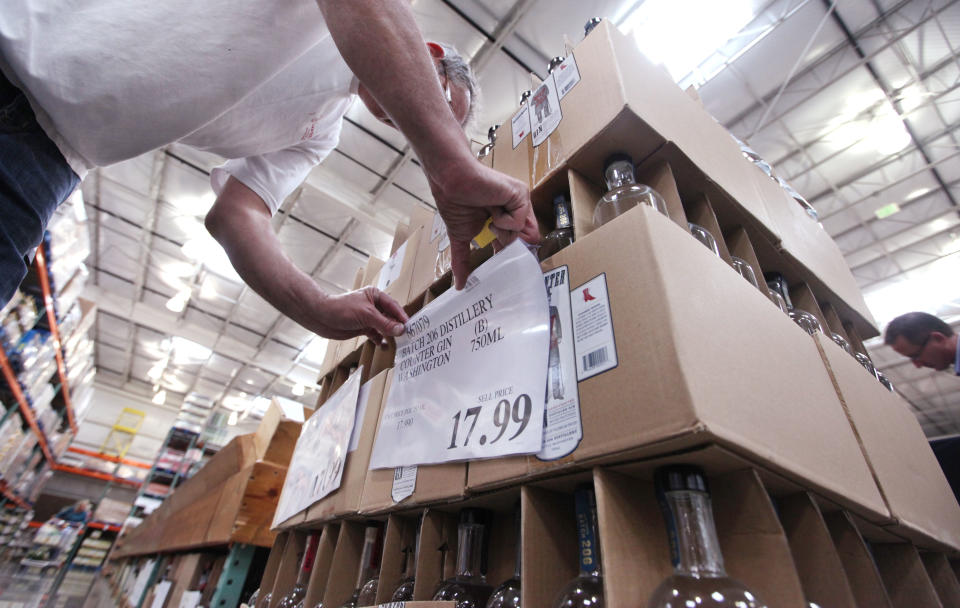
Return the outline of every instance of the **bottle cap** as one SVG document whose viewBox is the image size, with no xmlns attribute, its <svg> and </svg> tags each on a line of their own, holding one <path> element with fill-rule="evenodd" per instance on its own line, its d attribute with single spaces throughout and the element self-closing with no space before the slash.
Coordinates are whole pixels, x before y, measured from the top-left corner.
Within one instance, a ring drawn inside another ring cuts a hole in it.
<svg viewBox="0 0 960 608">
<path fill-rule="evenodd" d="M 633 165 L 632 157 L 628 154 L 624 153 L 614 153 L 606 158 L 604 165 L 604 172 L 613 164 L 617 162 L 626 162 Z"/>
<path fill-rule="evenodd" d="M 657 492 L 689 491 L 709 492 L 707 479 L 703 471 L 700 467 L 692 465 L 669 465 L 657 469 L 654 476 Z"/>
<path fill-rule="evenodd" d="M 551 59 L 548 66 L 548 73 L 552 73 L 560 64 L 562 64 L 565 59 L 564 57 L 556 56 Z"/>
<path fill-rule="evenodd" d="M 525 90 L 521 95 L 520 105 L 523 105 L 532 94 L 532 91 L 528 90 Z"/>
<path fill-rule="evenodd" d="M 584 36 L 586 37 L 603 19 L 595 17 L 589 20 L 584 26 Z"/>
<path fill-rule="evenodd" d="M 554 206 L 567 203 L 567 200 L 565 196 L 561 194 L 556 196 L 553 201 Z"/>
</svg>

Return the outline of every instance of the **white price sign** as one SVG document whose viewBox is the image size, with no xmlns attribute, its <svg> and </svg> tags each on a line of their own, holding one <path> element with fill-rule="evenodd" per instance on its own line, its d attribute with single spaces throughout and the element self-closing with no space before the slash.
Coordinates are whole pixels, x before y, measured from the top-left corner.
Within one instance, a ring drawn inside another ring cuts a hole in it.
<svg viewBox="0 0 960 608">
<path fill-rule="evenodd" d="M 398 338 L 393 382 L 385 405 L 371 459 L 370 469 L 388 468 L 540 452 L 543 439 L 544 401 L 549 336 L 546 294 L 539 263 L 518 239 L 472 273 L 467 288 L 459 292 L 451 288 L 409 320 L 406 333 Z"/>
<path fill-rule="evenodd" d="M 339 488 L 354 426 L 360 392 L 360 380 L 363 369 L 361 365 L 334 394 L 304 423 L 289 465 L 282 492 L 278 502 L 272 527 L 276 526 L 303 510 L 333 491 Z"/>
</svg>

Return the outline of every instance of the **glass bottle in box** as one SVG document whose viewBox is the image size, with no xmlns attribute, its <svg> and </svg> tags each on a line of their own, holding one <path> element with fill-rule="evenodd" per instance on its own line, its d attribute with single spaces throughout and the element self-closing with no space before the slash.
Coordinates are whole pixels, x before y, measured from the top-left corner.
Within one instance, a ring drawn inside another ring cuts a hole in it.
<svg viewBox="0 0 960 608">
<path fill-rule="evenodd" d="M 277 605 L 278 608 L 295 608 L 301 604 L 306 594 L 306 591 L 315 558 L 320 537 L 320 532 L 308 534 L 304 552 L 294 587 L 288 594 L 281 599 Z"/>
<path fill-rule="evenodd" d="M 745 260 L 736 256 L 731 256 L 731 262 L 733 267 L 741 276 L 755 287 L 759 288 L 759 284 L 752 266 Z"/>
<path fill-rule="evenodd" d="M 391 596 L 391 601 L 412 601 L 414 598 L 415 576 L 420 547 L 420 536 L 423 523 L 423 517 L 421 516 L 416 531 L 414 544 L 414 548 L 406 547 L 403 550 L 403 560 L 401 568 L 404 577 L 400 584 Z"/>
<path fill-rule="evenodd" d="M 584 26 L 584 38 L 598 25 L 602 22 L 602 18 L 592 17 Z"/>
<path fill-rule="evenodd" d="M 579 575 L 564 586 L 552 605 L 556 608 L 601 608 L 605 605 L 601 567 L 596 501 L 592 484 L 585 484 L 577 487 L 574 494 L 579 548 Z"/>
<path fill-rule="evenodd" d="M 632 158 L 626 154 L 618 153 L 608 157 L 604 165 L 604 176 L 608 191 L 600 198 L 595 209 L 593 218 L 594 226 L 599 227 L 641 203 L 649 205 L 661 213 L 667 215 L 666 203 L 660 194 L 648 186 L 636 182 Z"/>
<path fill-rule="evenodd" d="M 667 528 L 674 569 L 674 573 L 660 584 L 649 599 L 648 608 L 667 608 L 693 606 L 697 608 L 760 608 L 766 605 L 743 584 L 729 577 L 726 573 L 713 518 L 710 496 L 705 475 L 699 467 L 683 465 L 672 465 L 659 468 L 655 473 L 656 490 Z"/>
<path fill-rule="evenodd" d="M 495 589 L 487 603 L 485 608 L 521 608 L 521 555 L 522 551 L 521 534 L 521 515 L 520 504 L 515 505 L 515 534 L 516 540 L 515 563 L 515 569 L 512 577 L 502 583 Z"/>
<path fill-rule="evenodd" d="M 718 246 L 716 241 L 712 234 L 705 228 L 697 224 L 688 221 L 688 228 L 693 236 L 706 247 L 719 257 L 720 255 Z"/>
<path fill-rule="evenodd" d="M 367 525 L 364 536 L 364 542 L 357 577 L 356 588 L 351 598 L 340 607 L 342 608 L 355 608 L 372 605 L 375 600 L 379 570 L 380 547 L 382 528 L 378 522 L 372 522 Z"/>
<path fill-rule="evenodd" d="M 433 601 L 454 601 L 456 608 L 483 608 L 492 592 L 492 587 L 488 584 L 482 571 L 483 551 L 485 532 L 485 512 L 480 509 L 466 508 L 461 511 L 458 529 L 458 540 L 456 574 L 453 578 L 443 581 L 438 587 L 433 596 Z"/>
<path fill-rule="evenodd" d="M 565 196 L 559 194 L 554 200 L 555 229 L 545 236 L 542 240 L 538 255 L 541 261 L 551 256 L 563 248 L 574 242 L 574 234 L 570 206 Z"/>
</svg>

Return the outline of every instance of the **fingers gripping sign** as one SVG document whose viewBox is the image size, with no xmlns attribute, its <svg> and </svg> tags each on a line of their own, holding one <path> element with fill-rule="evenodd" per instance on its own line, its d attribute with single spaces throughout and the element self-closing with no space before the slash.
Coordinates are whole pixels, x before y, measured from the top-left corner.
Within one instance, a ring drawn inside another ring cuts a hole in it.
<svg viewBox="0 0 960 608">
<path fill-rule="evenodd" d="M 500 246 L 508 244 L 518 236 L 531 243 L 539 243 L 539 233 L 530 200 L 528 187 L 520 181 L 482 165 L 474 161 L 467 171 L 460 171 L 445 189 L 432 183 L 438 209 L 446 224 L 451 243 L 452 268 L 457 289 L 462 289 L 469 273 L 469 261 L 470 241 L 481 231 L 488 217 L 494 218 L 490 229 L 497 235 Z"/>
</svg>

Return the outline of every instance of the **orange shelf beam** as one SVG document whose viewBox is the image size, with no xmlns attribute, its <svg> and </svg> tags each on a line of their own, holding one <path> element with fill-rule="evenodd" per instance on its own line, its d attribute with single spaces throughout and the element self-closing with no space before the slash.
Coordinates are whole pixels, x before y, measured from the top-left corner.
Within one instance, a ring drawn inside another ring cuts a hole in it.
<svg viewBox="0 0 960 608">
<path fill-rule="evenodd" d="M 11 502 L 22 508 L 27 509 L 31 508 L 31 505 L 26 501 L 14 493 L 9 487 L 5 481 L 0 480 L 0 493 Z"/>
<path fill-rule="evenodd" d="M 20 384 L 9 362 L 3 349 L 0 349 L 0 369 L 20 407 L 21 414 L 36 436 L 38 442 L 45 457 L 49 463 L 54 463 L 55 461 L 50 451 L 44 434 L 37 423 L 36 419 L 20 388 Z"/>
<path fill-rule="evenodd" d="M 126 485 L 133 487 L 140 487 L 141 483 L 135 480 L 126 479 L 114 476 L 108 473 L 61 464 L 54 464 L 50 467 L 54 470 L 105 481 L 109 481 L 114 483 Z"/>
<path fill-rule="evenodd" d="M 67 451 L 95 458 L 109 462 L 119 463 L 147 470 L 151 469 L 151 464 L 125 458 L 123 458 L 77 447 L 69 446 Z"/>
<path fill-rule="evenodd" d="M 56 318 L 52 293 L 50 286 L 43 245 L 36 249 L 35 264 L 40 283 L 45 305 L 50 332 L 54 342 L 56 362 L 61 385 L 61 392 L 65 405 L 69 425 L 74 437 L 77 433 L 77 426 L 75 421 L 67 378 L 66 368 L 64 363 L 58 324 Z"/>
<path fill-rule="evenodd" d="M 87 524 L 87 527 L 115 532 L 119 532 L 121 530 L 121 526 L 116 525 L 103 522 L 94 521 Z"/>
</svg>

